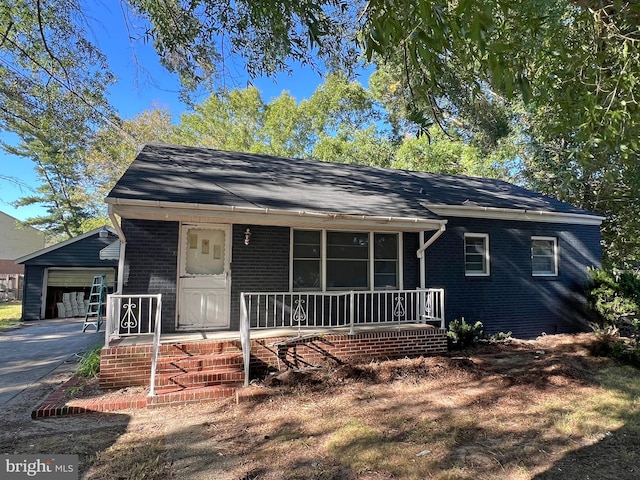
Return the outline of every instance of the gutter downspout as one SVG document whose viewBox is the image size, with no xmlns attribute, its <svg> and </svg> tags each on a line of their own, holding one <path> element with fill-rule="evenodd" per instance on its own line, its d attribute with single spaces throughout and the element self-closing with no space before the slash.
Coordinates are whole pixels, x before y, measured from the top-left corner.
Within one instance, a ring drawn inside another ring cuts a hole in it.
<svg viewBox="0 0 640 480">
<path fill-rule="evenodd" d="M 117 287 L 116 292 L 122 293 L 124 280 L 125 260 L 126 238 L 122 229 L 115 215 L 112 211 L 111 206 L 109 206 L 109 217 L 117 233 L 118 237 L 120 241 L 120 246 L 118 266 L 118 270 Z"/>
<path fill-rule="evenodd" d="M 417 250 L 416 254 L 420 261 L 420 288 L 426 288 L 426 259 L 424 253 L 424 251 L 438 239 L 446 230 L 445 224 L 441 224 L 440 228 L 425 242 L 424 239 L 424 231 L 419 231 L 419 240 L 421 247 Z"/>
</svg>

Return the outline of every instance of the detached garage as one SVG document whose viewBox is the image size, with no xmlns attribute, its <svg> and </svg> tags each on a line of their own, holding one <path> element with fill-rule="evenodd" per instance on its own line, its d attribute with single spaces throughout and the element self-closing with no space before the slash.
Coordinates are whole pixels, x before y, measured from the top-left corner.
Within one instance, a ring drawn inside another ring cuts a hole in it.
<svg viewBox="0 0 640 480">
<path fill-rule="evenodd" d="M 95 275 L 106 275 L 107 284 L 111 293 L 116 281 L 116 269 L 118 262 L 117 246 L 119 243 L 115 230 L 105 226 L 17 259 L 16 263 L 25 265 L 25 276 L 23 294 L 23 320 L 35 320 L 55 318 L 62 316 L 70 316 L 68 311 L 62 313 L 58 305 L 66 298 L 78 299 L 83 297 L 87 300 Z M 84 315 L 84 307 L 79 307 L 73 315 Z"/>
</svg>

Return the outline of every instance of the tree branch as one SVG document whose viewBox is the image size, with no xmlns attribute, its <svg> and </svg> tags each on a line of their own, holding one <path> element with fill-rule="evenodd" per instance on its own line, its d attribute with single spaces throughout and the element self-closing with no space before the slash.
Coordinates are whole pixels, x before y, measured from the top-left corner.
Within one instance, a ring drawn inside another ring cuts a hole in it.
<svg viewBox="0 0 640 480">
<path fill-rule="evenodd" d="M 12 21 L 10 21 L 5 32 L 2 37 L 1 41 L 0 42 L 0 47 L 3 47 L 13 26 L 14 26 L 14 22 Z"/>
<path fill-rule="evenodd" d="M 36 0 L 37 11 L 38 25 L 39 31 L 43 44 L 44 48 L 51 59 L 59 64 L 62 70 L 67 81 L 69 80 L 69 74 L 64 65 L 50 49 L 45 35 L 44 30 L 42 17 L 41 0 Z"/>
</svg>

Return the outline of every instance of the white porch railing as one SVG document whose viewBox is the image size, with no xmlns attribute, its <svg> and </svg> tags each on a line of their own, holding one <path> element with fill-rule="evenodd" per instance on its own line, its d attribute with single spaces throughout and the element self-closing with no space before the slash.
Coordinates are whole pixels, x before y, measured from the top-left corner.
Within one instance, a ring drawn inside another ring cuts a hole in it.
<svg viewBox="0 0 640 480">
<path fill-rule="evenodd" d="M 132 295 L 124 295 L 116 293 L 107 296 L 107 307 L 105 329 L 105 346 L 109 346 L 111 341 L 118 338 L 148 335 L 153 335 L 153 349 L 149 397 L 155 395 L 155 377 L 158 353 L 160 343 L 162 300 L 162 294 Z"/>
<path fill-rule="evenodd" d="M 241 308 L 240 331 L 245 367 L 245 386 L 248 386 L 248 377 L 250 357 L 250 330 L 286 328 L 298 328 L 299 333 L 303 327 L 327 328 L 336 327 L 349 327 L 349 333 L 353 334 L 356 326 L 388 325 L 405 323 L 432 322 L 438 323 L 441 328 L 445 328 L 444 307 L 444 289 L 417 289 L 410 290 L 353 291 L 347 292 L 279 292 L 241 293 Z"/>
</svg>

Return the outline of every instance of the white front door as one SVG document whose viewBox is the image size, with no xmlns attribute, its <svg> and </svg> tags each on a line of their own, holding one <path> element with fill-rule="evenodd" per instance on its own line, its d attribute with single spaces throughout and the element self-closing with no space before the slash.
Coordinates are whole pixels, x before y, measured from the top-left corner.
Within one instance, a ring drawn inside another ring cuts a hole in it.
<svg viewBox="0 0 640 480">
<path fill-rule="evenodd" d="M 229 226 L 225 225 L 182 225 L 181 235 L 179 299 L 177 328 L 184 330 L 225 328 L 229 326 L 229 313 L 230 281 L 229 268 L 231 256 Z"/>
</svg>

